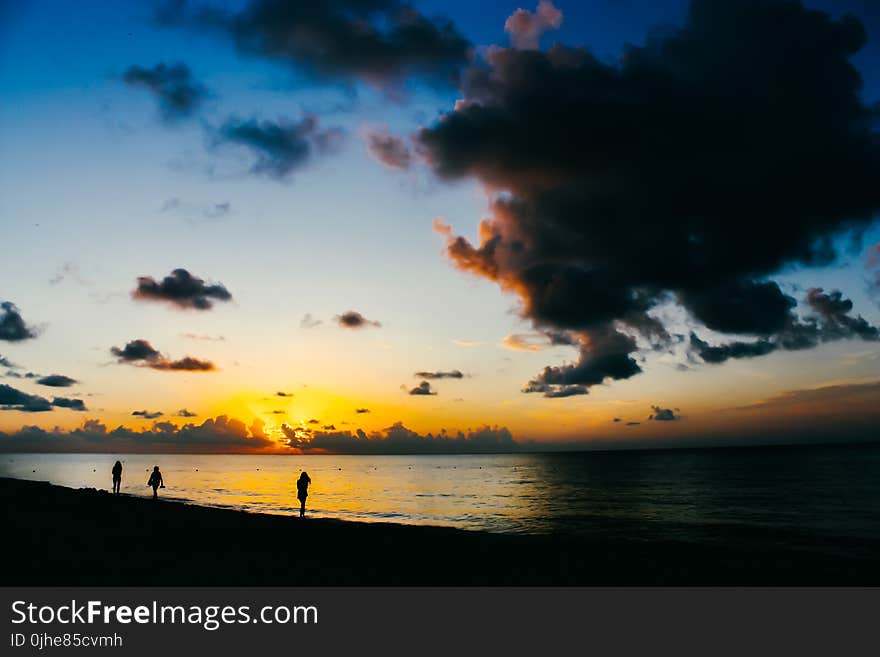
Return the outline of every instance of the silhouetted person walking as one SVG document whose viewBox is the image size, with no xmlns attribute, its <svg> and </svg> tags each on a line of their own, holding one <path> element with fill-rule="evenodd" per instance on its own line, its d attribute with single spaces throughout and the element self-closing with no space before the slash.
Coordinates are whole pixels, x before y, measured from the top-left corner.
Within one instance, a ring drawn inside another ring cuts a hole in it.
<svg viewBox="0 0 880 657">
<path fill-rule="evenodd" d="M 123 469 L 122 465 L 120 461 L 116 461 L 112 469 L 113 491 L 114 494 L 119 494 L 121 485 L 121 478 Z"/>
<path fill-rule="evenodd" d="M 297 481 L 297 496 L 301 504 L 300 511 L 300 517 L 304 517 L 305 511 L 306 500 L 308 496 L 308 488 L 311 481 L 309 476 L 304 470 Z"/>
<path fill-rule="evenodd" d="M 165 488 L 162 475 L 159 469 L 159 465 L 153 467 L 154 468 L 146 485 L 153 487 L 153 499 L 157 499 L 157 489 L 161 487 L 161 488 Z"/>
</svg>

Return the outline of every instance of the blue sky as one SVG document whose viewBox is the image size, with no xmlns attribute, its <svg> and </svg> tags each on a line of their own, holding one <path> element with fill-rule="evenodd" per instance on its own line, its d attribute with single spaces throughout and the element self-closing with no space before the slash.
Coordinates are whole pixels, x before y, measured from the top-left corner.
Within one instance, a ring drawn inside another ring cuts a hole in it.
<svg viewBox="0 0 880 657">
<path fill-rule="evenodd" d="M 477 180 L 442 182 L 423 167 L 400 172 L 381 165 L 368 154 L 363 135 L 379 126 L 403 137 L 437 121 L 460 97 L 458 89 L 407 81 L 403 100 L 361 83 L 321 80 L 279 63 L 241 55 L 219 36 L 155 26 L 152 3 L 84 2 L 31 2 L 4 7 L 0 16 L 0 213 L 5 239 L 2 300 L 12 300 L 40 334 L 36 340 L 1 346 L 0 353 L 30 372 L 68 374 L 83 382 L 76 391 L 106 424 L 147 427 L 131 410 L 194 408 L 204 417 L 224 413 L 246 419 L 257 415 L 277 430 L 266 396 L 278 389 L 295 389 L 302 399 L 283 408 L 288 425 L 320 413 L 335 424 L 359 421 L 371 431 L 400 420 L 420 431 L 503 424 L 522 439 L 573 441 L 612 437 L 610 417 L 645 418 L 654 404 L 679 408 L 692 427 L 642 427 L 646 441 L 663 432 L 705 432 L 721 408 L 759 403 L 797 389 L 872 381 L 878 372 L 878 345 L 845 340 L 804 353 L 786 353 L 681 372 L 682 354 L 650 359 L 643 375 L 598 388 L 585 397 L 555 400 L 520 393 L 521 386 L 545 366 L 573 360 L 577 353 L 562 345 L 530 353 L 500 348 L 505 335 L 534 333 L 533 323 L 519 315 L 517 299 L 492 283 L 452 268 L 430 223 L 439 215 L 472 240 L 489 209 L 486 191 Z M 214 144 L 208 134 L 228 118 L 296 119 L 315 113 L 321 126 L 339 128 L 348 136 L 338 153 L 317 157 L 283 181 L 249 175 L 249 154 L 238 146 Z M 586 46 L 603 59 L 615 60 L 626 43 L 641 43 L 652 26 L 682 24 L 687 1 L 599 0 L 592 2 L 558 2 L 564 24 L 542 41 Z M 163 123 L 151 95 L 119 80 L 130 65 L 150 66 L 183 61 L 211 93 L 197 117 Z M 138 276 L 162 277 L 179 267 L 229 288 L 234 300 L 205 314 L 134 302 L 129 296 Z M 823 271 L 790 269 L 776 278 L 795 297 L 808 287 L 840 288 L 870 323 L 880 320 L 876 299 L 869 294 L 865 268 L 866 250 L 880 239 L 875 221 L 860 248 Z M 508 45 L 503 22 L 521 3 L 419 2 L 423 14 L 448 16 L 475 46 Z M 175 357 L 192 353 L 216 361 L 220 371 L 209 375 L 152 372 L 116 364 L 108 349 L 141 336 Z M 85 417 L 63 408 L 35 416 L 15 411 L 0 411 L 0 430 L 12 431 L 24 424 L 76 428 Z M 866 82 L 864 99 L 880 100 L 879 36 L 868 16 L 869 45 L 855 59 Z M 400 390 L 417 384 L 416 370 L 453 370 L 468 374 L 460 381 L 437 381 L 438 396 L 419 400 Z M 349 333 L 334 326 L 334 315 L 355 309 L 382 327 Z M 840 16 L 843 2 L 808 2 Z M 324 322 L 314 330 L 299 327 L 305 313 Z M 351 417 L 352 409 L 366 404 L 374 410 L 368 419 Z M 11 379 L 7 383 L 39 395 L 41 388 Z M 198 341 L 187 334 L 225 338 Z"/>
</svg>

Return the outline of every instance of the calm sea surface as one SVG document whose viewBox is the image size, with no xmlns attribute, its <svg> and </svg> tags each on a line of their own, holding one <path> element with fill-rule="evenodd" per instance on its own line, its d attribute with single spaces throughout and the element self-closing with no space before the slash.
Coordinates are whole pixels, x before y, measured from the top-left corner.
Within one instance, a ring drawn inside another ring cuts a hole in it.
<svg viewBox="0 0 880 657">
<path fill-rule="evenodd" d="M 842 447 L 791 447 L 470 456 L 300 456 L 0 454 L 0 476 L 47 481 L 67 486 L 111 489 L 111 467 L 117 458 L 124 464 L 122 493 L 147 497 L 146 480 L 153 465 L 160 465 L 167 487 L 160 496 L 199 504 L 290 515 L 297 509 L 294 482 L 303 468 L 312 478 L 308 508 L 312 516 L 351 520 L 444 525 L 497 532 L 532 533 L 621 533 L 648 540 L 659 536 L 692 540 L 722 540 L 770 531 L 779 541 L 872 544 L 880 539 L 880 445 Z"/>
</svg>

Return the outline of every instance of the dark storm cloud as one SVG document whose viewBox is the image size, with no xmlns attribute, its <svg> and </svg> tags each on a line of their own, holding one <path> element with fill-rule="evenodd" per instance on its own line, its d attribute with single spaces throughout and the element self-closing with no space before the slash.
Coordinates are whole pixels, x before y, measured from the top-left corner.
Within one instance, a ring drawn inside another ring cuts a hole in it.
<svg viewBox="0 0 880 657">
<path fill-rule="evenodd" d="M 85 406 L 84 401 L 80 399 L 75 399 L 59 397 L 55 397 L 52 401 L 52 406 L 70 409 L 76 411 L 85 411 L 89 410 Z"/>
<path fill-rule="evenodd" d="M 652 406 L 653 413 L 647 419 L 655 421 L 675 421 L 679 419 L 675 414 L 674 410 L 666 408 L 665 409 L 658 406 Z"/>
<path fill-rule="evenodd" d="M 38 384 L 50 387 L 69 387 L 78 383 L 78 381 L 65 375 L 53 374 L 41 378 L 37 380 Z"/>
<path fill-rule="evenodd" d="M 261 432 L 258 424 L 252 425 L 250 433 L 245 423 L 224 415 L 205 420 L 201 425 L 188 424 L 178 427 L 169 422 L 154 423 L 153 428 L 137 431 L 121 426 L 111 430 L 97 419 L 86 420 L 80 428 L 69 431 L 54 430 L 46 431 L 34 426 L 27 426 L 14 433 L 0 433 L 0 450 L 8 452 L 26 451 L 33 452 L 115 452 L 125 451 L 132 453 L 183 452 L 201 453 L 239 451 L 245 452 L 261 450 L 276 444 Z M 260 435 L 251 433 L 255 428 Z"/>
<path fill-rule="evenodd" d="M 408 395 L 419 396 L 424 396 L 437 395 L 437 392 L 433 390 L 429 382 L 427 381 L 422 381 L 416 386 L 408 390 Z"/>
<path fill-rule="evenodd" d="M 131 416 L 139 416 L 145 419 L 155 419 L 163 416 L 165 414 L 160 411 L 154 411 L 141 410 L 137 411 L 132 411 Z"/>
<path fill-rule="evenodd" d="M 801 350 L 815 347 L 822 343 L 855 338 L 875 342 L 880 340 L 880 328 L 872 325 L 860 315 L 854 317 L 850 314 L 854 305 L 837 290 L 827 293 L 821 288 L 810 288 L 804 301 L 810 313 L 802 317 L 789 314 L 784 325 L 778 328 L 772 335 L 753 341 L 738 340 L 715 346 L 710 345 L 692 332 L 690 336 L 690 346 L 692 351 L 707 363 L 721 363 L 732 358 L 748 358 L 766 355 L 778 350 Z"/>
<path fill-rule="evenodd" d="M 462 372 L 458 370 L 452 370 L 450 371 L 421 371 L 414 374 L 415 377 L 423 379 L 462 379 L 464 376 Z"/>
<path fill-rule="evenodd" d="M 344 79 L 359 79 L 375 85 L 389 86 L 415 75 L 449 82 L 469 57 L 470 44 L 448 20 L 427 18 L 411 6 L 397 0 L 324 0 L 320 2 L 292 2 L 284 0 L 251 0 L 237 13 L 201 6 L 190 7 L 180 0 L 165 5 L 159 16 L 160 22 L 187 26 L 223 33 L 231 37 L 240 52 L 279 61 L 323 76 Z"/>
<path fill-rule="evenodd" d="M 337 149 L 346 136 L 340 128 L 319 129 L 317 116 L 308 115 L 298 122 L 282 119 L 277 122 L 269 121 L 230 119 L 214 132 L 212 137 L 215 144 L 236 144 L 249 150 L 254 157 L 254 161 L 250 168 L 251 173 L 284 180 L 295 170 L 304 166 L 315 153 L 331 153 Z"/>
<path fill-rule="evenodd" d="M 381 327 L 381 322 L 369 320 L 360 313 L 355 311 L 348 311 L 339 315 L 334 318 L 339 326 L 343 328 L 356 329 L 368 327 Z"/>
<path fill-rule="evenodd" d="M 28 326 L 22 317 L 17 307 L 11 302 L 5 301 L 0 304 L 0 340 L 15 342 L 37 337 L 37 331 L 32 327 Z"/>
<path fill-rule="evenodd" d="M 601 383 L 607 378 L 619 380 L 628 378 L 642 371 L 632 356 L 637 347 L 634 338 L 613 330 L 592 331 L 581 345 L 579 359 L 576 363 L 560 366 L 546 366 L 542 373 L 533 379 L 523 388 L 523 392 L 538 392 L 549 398 L 567 397 L 588 394 L 588 388 Z"/>
<path fill-rule="evenodd" d="M 426 454 L 491 453 L 516 451 L 519 447 L 507 428 L 487 425 L 479 428 L 453 434 L 442 431 L 438 434 L 420 434 L 405 427 L 400 421 L 384 430 L 368 434 L 359 429 L 355 432 L 346 431 L 308 432 L 282 424 L 282 430 L 287 438 L 287 446 L 305 452 L 348 454 Z"/>
<path fill-rule="evenodd" d="M 386 128 L 370 130 L 365 135 L 365 139 L 369 153 L 377 160 L 389 167 L 393 168 L 408 169 L 413 161 L 413 154 L 407 141 L 402 138 L 391 135 Z"/>
<path fill-rule="evenodd" d="M 190 371 L 195 372 L 216 370 L 212 362 L 195 358 L 190 356 L 186 356 L 180 359 L 170 359 L 163 355 L 146 340 L 142 339 L 137 339 L 127 343 L 123 348 L 111 347 L 110 352 L 118 358 L 118 362 L 164 371 Z"/>
<path fill-rule="evenodd" d="M 138 283 L 136 288 L 132 293 L 132 297 L 137 300 L 166 302 L 183 309 L 207 310 L 213 308 L 213 301 L 230 301 L 232 296 L 223 284 L 208 284 L 202 279 L 189 273 L 186 269 L 179 268 L 172 271 L 170 275 L 158 281 L 149 276 L 138 277 Z"/>
<path fill-rule="evenodd" d="M 417 136 L 418 145 L 437 175 L 445 179 L 478 178 L 491 193 L 491 217 L 481 223 L 479 244 L 457 236 L 440 220 L 435 227 L 446 236 L 447 254 L 459 269 L 490 279 L 522 300 L 522 312 L 539 328 L 576 335 L 582 348 L 578 363 L 549 369 L 525 387 L 526 391 L 574 393 L 605 380 L 627 378 L 641 371 L 633 357 L 642 347 L 630 335 L 655 346 L 670 342 L 669 334 L 649 311 L 670 298 L 682 304 L 696 321 L 714 329 L 773 340 L 793 326 L 793 303 L 770 277 L 788 265 L 825 265 L 835 261 L 834 236 L 867 227 L 880 208 L 880 137 L 875 131 L 876 110 L 861 101 L 861 77 L 849 60 L 865 42 L 864 28 L 852 17 L 833 20 L 825 13 L 807 10 L 796 0 L 725 2 L 693 0 L 685 27 L 652 34 L 644 46 L 630 46 L 617 63 L 599 59 L 586 49 L 556 46 L 546 51 L 495 48 L 463 74 L 457 108 Z M 787 343 L 808 342 L 803 335 L 791 335 Z"/>
<path fill-rule="evenodd" d="M 194 114 L 208 95 L 206 88 L 195 80 L 188 66 L 182 63 L 171 64 L 159 63 L 150 68 L 131 66 L 122 76 L 122 80 L 132 86 L 145 88 L 157 98 L 162 118 L 167 121 L 188 117 Z"/>
</svg>

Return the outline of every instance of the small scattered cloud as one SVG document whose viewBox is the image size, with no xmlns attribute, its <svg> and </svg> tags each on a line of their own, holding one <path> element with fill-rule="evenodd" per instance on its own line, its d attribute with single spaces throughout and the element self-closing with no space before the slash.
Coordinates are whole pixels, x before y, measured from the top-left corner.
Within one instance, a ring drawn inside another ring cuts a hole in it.
<svg viewBox="0 0 880 657">
<path fill-rule="evenodd" d="M 164 371 L 208 372 L 216 369 L 212 362 L 188 356 L 178 359 L 171 359 L 163 355 L 145 339 L 137 339 L 129 342 L 122 348 L 116 347 L 111 347 L 110 352 L 122 363 Z"/>
<path fill-rule="evenodd" d="M 0 355 L 0 367 L 5 367 L 11 369 L 18 369 L 21 367 L 14 363 L 4 356 Z"/>
<path fill-rule="evenodd" d="M 48 282 L 52 285 L 57 285 L 65 281 L 70 280 L 81 286 L 90 286 L 92 283 L 83 277 L 80 272 L 78 265 L 72 262 L 65 262 Z"/>
<path fill-rule="evenodd" d="M 525 334 L 510 334 L 504 337 L 499 344 L 500 347 L 514 351 L 531 352 L 536 352 L 546 350 L 550 345 L 547 339 L 543 334 L 537 333 L 527 333 Z"/>
<path fill-rule="evenodd" d="M 357 329 L 369 327 L 381 327 L 381 322 L 369 320 L 360 313 L 355 311 L 348 311 L 339 315 L 334 318 L 339 326 L 342 328 L 353 329 Z"/>
<path fill-rule="evenodd" d="M 149 276 L 138 277 L 138 285 L 131 295 L 135 300 L 144 301 L 156 301 L 168 303 L 182 309 L 207 310 L 212 309 L 214 301 L 230 301 L 232 296 L 223 284 L 208 284 L 201 278 L 194 276 L 184 269 L 178 268 L 159 282 Z"/>
<path fill-rule="evenodd" d="M 192 340 L 201 341 L 221 342 L 227 339 L 222 335 L 195 334 L 193 333 L 182 333 L 181 337 Z"/>
<path fill-rule="evenodd" d="M 171 64 L 159 63 L 150 68 L 132 66 L 123 73 L 122 80 L 128 85 L 145 89 L 155 96 L 158 101 L 161 117 L 166 121 L 173 121 L 192 116 L 199 108 L 209 94 L 204 86 L 195 80 L 188 66 L 182 63 Z"/>
<path fill-rule="evenodd" d="M 155 419 L 163 416 L 164 412 L 158 411 L 136 410 L 138 411 L 132 411 L 131 414 L 133 416 L 137 416 L 141 417 L 145 419 Z"/>
<path fill-rule="evenodd" d="M 413 162 L 413 154 L 410 146 L 405 139 L 390 134 L 386 126 L 365 131 L 364 138 L 369 152 L 374 159 L 390 168 L 408 169 Z"/>
<path fill-rule="evenodd" d="M 436 395 L 437 393 L 431 386 L 428 381 L 423 381 L 416 386 L 408 390 L 408 395 L 419 396 L 427 396 Z"/>
<path fill-rule="evenodd" d="M 648 420 L 659 421 L 675 421 L 680 419 L 680 417 L 676 415 L 674 409 L 664 408 L 657 406 L 652 406 L 653 413 L 649 416 Z"/>
<path fill-rule="evenodd" d="M 514 48 L 525 50 L 538 50 L 540 43 L 540 38 L 545 32 L 557 29 L 561 26 L 563 19 L 563 13 L 548 0 L 540 0 L 534 13 L 522 8 L 518 9 L 508 17 L 504 25 L 504 29 L 510 36 L 511 43 Z"/>
<path fill-rule="evenodd" d="M 366 408 L 359 408 L 355 409 L 355 414 L 362 414 L 371 413 L 370 409 Z"/>
<path fill-rule="evenodd" d="M 283 391 L 277 391 L 274 396 L 285 398 L 293 397 L 295 393 Z"/>
<path fill-rule="evenodd" d="M 319 319 L 313 317 L 310 313 L 306 313 L 300 321 L 300 328 L 305 329 L 309 329 L 316 328 L 322 325 L 323 321 Z"/>
<path fill-rule="evenodd" d="M 55 407 L 66 408 L 71 410 L 83 412 L 88 410 L 85 405 L 83 400 L 59 397 L 54 397 L 51 403 Z"/>
<path fill-rule="evenodd" d="M 41 378 L 37 380 L 38 384 L 50 387 L 69 387 L 78 383 L 78 381 L 68 376 L 57 374 L 53 374 Z"/>
<path fill-rule="evenodd" d="M 182 215 L 188 222 L 193 224 L 211 221 L 221 221 L 232 214 L 232 205 L 229 201 L 217 202 L 212 201 L 201 203 L 196 203 L 185 201 L 176 196 L 166 200 L 159 209 L 163 213 L 174 212 Z"/>
<path fill-rule="evenodd" d="M 31 339 L 37 337 L 38 333 L 36 329 L 27 325 L 20 313 L 16 305 L 9 301 L 5 301 L 0 304 L 0 340 L 15 342 Z"/>
<path fill-rule="evenodd" d="M 450 371 L 421 371 L 414 374 L 415 377 L 423 379 L 435 380 L 440 379 L 461 379 L 465 376 L 460 370 L 452 370 Z"/>
<path fill-rule="evenodd" d="M 483 344 L 479 341 L 474 340 L 458 339 L 453 339 L 452 342 L 458 346 L 465 347 L 474 347 Z"/>
<path fill-rule="evenodd" d="M 197 417 L 198 414 L 190 411 L 185 408 L 179 410 L 176 414 L 177 417 L 181 417 L 188 418 Z"/>
<path fill-rule="evenodd" d="M 306 165 L 316 152 L 320 154 L 329 154 L 338 150 L 345 138 L 345 132 L 340 128 L 319 129 L 317 116 L 308 115 L 298 122 L 285 119 L 275 122 L 269 121 L 230 119 L 212 134 L 214 145 L 232 144 L 243 147 L 253 155 L 254 159 L 249 171 L 255 175 L 262 175 L 281 180 L 288 178 L 292 172 Z"/>
</svg>

